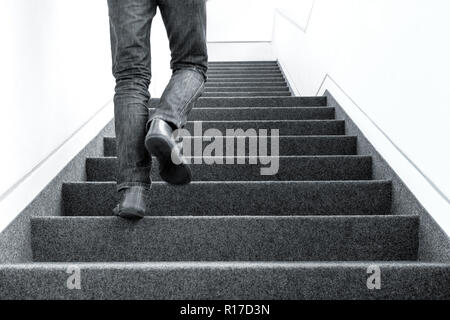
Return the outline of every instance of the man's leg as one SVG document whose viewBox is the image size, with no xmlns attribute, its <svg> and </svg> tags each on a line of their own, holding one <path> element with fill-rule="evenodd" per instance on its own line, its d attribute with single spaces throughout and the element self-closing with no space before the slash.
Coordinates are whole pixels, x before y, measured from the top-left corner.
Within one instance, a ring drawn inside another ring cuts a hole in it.
<svg viewBox="0 0 450 320">
<path fill-rule="evenodd" d="M 172 78 L 161 98 L 159 106 L 149 119 L 159 118 L 178 128 L 182 127 L 186 124 L 188 114 L 196 100 L 202 93 L 208 66 L 208 61 L 206 41 L 206 0 L 158 0 L 158 4 L 168 35 L 172 57 L 171 66 L 173 73 Z"/>
<path fill-rule="evenodd" d="M 158 4 L 168 35 L 172 57 L 171 63 L 171 67 L 174 73 L 166 89 L 161 98 L 160 105 L 150 119 L 159 118 L 168 122 L 179 128 L 185 125 L 188 114 L 196 100 L 202 93 L 208 66 L 208 60 L 206 40 L 206 0 L 158 0 Z"/>
<path fill-rule="evenodd" d="M 171 130 L 182 127 L 186 124 L 188 115 L 194 104 L 203 92 L 208 64 L 206 40 L 206 0 L 157 0 L 168 35 L 172 57 L 171 66 L 173 73 L 171 79 L 164 92 L 157 107 L 151 115 L 149 120 L 150 128 L 146 141 L 147 149 L 157 156 L 162 166 L 161 177 L 167 182 L 177 184 L 184 184 L 190 182 L 190 172 L 187 166 L 174 148 L 173 142 L 166 138 L 157 138 L 168 134 Z M 184 162 L 176 167 L 170 162 L 176 154 L 177 162 Z"/>
<path fill-rule="evenodd" d="M 156 11 L 156 0 L 108 0 L 110 24 L 113 74 L 116 79 L 114 102 L 115 110 L 115 126 L 117 142 L 117 153 L 119 165 L 118 180 L 118 191 L 122 191 L 122 202 L 118 205 L 129 206 L 130 210 L 141 213 L 145 200 L 144 190 L 150 191 L 150 182 L 151 158 L 145 148 L 144 141 L 146 132 L 145 128 L 148 117 L 148 102 L 150 98 L 148 90 L 151 78 L 150 33 L 151 23 Z"/>
</svg>

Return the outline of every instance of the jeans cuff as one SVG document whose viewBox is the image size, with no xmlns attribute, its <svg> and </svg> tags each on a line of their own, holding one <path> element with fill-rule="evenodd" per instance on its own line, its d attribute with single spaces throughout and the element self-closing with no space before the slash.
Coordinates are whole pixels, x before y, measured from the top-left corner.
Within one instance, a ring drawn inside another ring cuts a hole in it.
<svg viewBox="0 0 450 320">
<path fill-rule="evenodd" d="M 203 68 L 195 66 L 181 65 L 182 66 L 178 66 L 173 69 L 173 72 L 175 72 L 178 70 L 190 70 L 195 71 L 202 75 L 204 79 L 205 83 L 207 80 L 207 67 L 205 68 Z"/>
<path fill-rule="evenodd" d="M 153 114 L 149 119 L 146 126 L 146 131 L 148 131 L 149 130 L 151 121 L 156 120 L 154 119 L 159 119 L 174 125 L 175 127 L 179 129 L 183 127 L 184 126 L 186 121 L 184 123 L 179 119 L 174 118 L 176 117 L 170 117 L 163 115 Z"/>
</svg>

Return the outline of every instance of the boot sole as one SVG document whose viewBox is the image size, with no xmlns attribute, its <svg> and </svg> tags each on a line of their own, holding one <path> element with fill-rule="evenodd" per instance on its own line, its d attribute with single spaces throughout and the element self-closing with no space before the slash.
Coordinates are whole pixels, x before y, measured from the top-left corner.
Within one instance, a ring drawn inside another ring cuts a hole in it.
<svg viewBox="0 0 450 320">
<path fill-rule="evenodd" d="M 113 209 L 114 214 L 119 217 L 124 219 L 131 220 L 139 220 L 145 217 L 144 216 L 139 210 L 138 210 L 130 208 L 124 208 L 120 210 L 117 209 L 117 207 Z"/>
<path fill-rule="evenodd" d="M 150 154 L 155 156 L 158 160 L 161 168 L 160 173 L 161 179 L 172 185 L 185 185 L 190 183 L 192 179 L 191 171 L 188 165 L 182 162 L 181 159 L 176 159 L 181 164 L 174 164 L 172 160 L 172 150 L 170 142 L 168 141 L 166 137 L 154 135 L 146 139 L 145 144 L 147 150 Z"/>
</svg>

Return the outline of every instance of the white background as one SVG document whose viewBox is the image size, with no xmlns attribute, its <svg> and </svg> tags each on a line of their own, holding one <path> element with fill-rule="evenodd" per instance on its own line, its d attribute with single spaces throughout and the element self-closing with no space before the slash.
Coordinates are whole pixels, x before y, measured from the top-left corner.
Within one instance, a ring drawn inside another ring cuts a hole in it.
<svg viewBox="0 0 450 320">
<path fill-rule="evenodd" d="M 112 98 L 113 84 L 110 74 L 109 27 L 106 6 L 106 1 L 80 0 L 73 1 L 45 0 L 34 1 L 26 0 L 0 0 L 0 144 L 1 148 L 0 167 L 0 195 L 13 185 L 56 149 Z"/>
<path fill-rule="evenodd" d="M 450 196 L 450 101 L 448 97 L 450 90 L 450 30 L 450 2 L 445 0 L 316 0 L 306 34 L 285 19 L 277 16 L 274 43 L 276 54 L 292 77 L 293 83 L 302 95 L 316 95 L 326 74 L 330 75 L 342 88 L 387 135 L 449 198 Z M 304 26 L 306 21 L 293 19 Z"/>
</svg>

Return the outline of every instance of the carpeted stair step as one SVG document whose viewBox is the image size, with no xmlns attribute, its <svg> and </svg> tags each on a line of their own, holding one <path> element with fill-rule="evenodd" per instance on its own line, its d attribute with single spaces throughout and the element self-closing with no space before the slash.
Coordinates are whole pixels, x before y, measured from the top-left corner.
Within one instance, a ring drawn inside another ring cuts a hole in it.
<svg viewBox="0 0 450 320">
<path fill-rule="evenodd" d="M 232 66 L 230 65 L 243 66 L 247 65 L 250 66 L 262 66 L 262 65 L 266 66 L 270 65 L 271 66 L 278 66 L 278 65 L 277 61 L 209 61 L 207 66 Z"/>
<path fill-rule="evenodd" d="M 195 126 L 200 122 L 204 131 L 213 128 L 225 133 L 228 128 L 233 130 L 240 129 L 246 131 L 253 129 L 259 132 L 264 129 L 268 130 L 269 135 L 271 133 L 270 129 L 279 129 L 280 136 L 287 135 L 344 135 L 345 131 L 345 122 L 341 120 L 255 120 L 251 121 L 243 120 L 233 120 L 217 121 L 212 120 L 208 121 L 194 121 L 188 122 L 185 128 L 189 130 L 189 132 L 194 133 Z"/>
<path fill-rule="evenodd" d="M 211 60 L 209 62 L 208 60 L 208 65 L 219 64 L 224 65 L 233 64 L 242 65 L 249 64 L 253 65 L 260 64 L 271 64 L 278 65 L 276 60 L 235 60 L 237 61 L 229 60 L 214 60 L 216 61 Z"/>
<path fill-rule="evenodd" d="M 228 107 L 228 108 L 235 107 L 310 107 L 327 107 L 327 101 L 326 97 L 273 97 L 275 98 L 267 97 L 242 97 L 220 98 L 213 98 L 201 97 L 195 104 L 194 108 L 199 107 L 197 108 Z M 151 99 L 149 105 L 150 108 L 157 107 L 160 99 Z"/>
<path fill-rule="evenodd" d="M 208 67 L 208 71 L 215 68 L 225 68 L 244 69 L 267 68 L 274 69 L 278 71 L 280 70 L 280 67 L 276 64 L 266 63 L 268 64 L 233 64 L 229 63 L 231 64 L 209 64 Z"/>
<path fill-rule="evenodd" d="M 283 80 L 284 80 L 284 78 L 281 72 L 276 72 L 254 73 L 226 73 L 219 72 L 215 73 L 208 73 L 208 79 L 207 83 L 210 80 L 214 80 L 218 78 L 238 78 L 236 79 L 245 78 L 279 78 Z"/>
<path fill-rule="evenodd" d="M 276 78 L 251 78 L 247 79 L 243 78 L 244 79 L 234 78 L 224 78 L 222 79 L 210 79 L 206 82 L 205 87 L 211 86 L 212 85 L 225 84 L 226 86 L 233 84 L 238 85 L 236 84 L 243 83 L 257 83 L 255 84 L 264 83 L 272 83 L 279 84 L 284 86 L 288 85 L 284 79 Z"/>
<path fill-rule="evenodd" d="M 279 136 L 279 155 L 283 156 L 294 155 L 356 155 L 356 136 Z M 115 137 L 104 137 L 104 156 L 108 157 L 117 156 L 116 149 L 116 144 Z M 202 142 L 202 152 L 206 146 L 210 145 L 213 140 L 206 137 L 192 136 L 194 137 L 184 137 L 184 139 L 191 139 L 191 146 L 195 146 L 193 144 Z M 237 138 L 234 136 L 225 136 L 221 138 L 223 143 L 225 153 L 226 139 L 233 140 L 235 141 L 233 154 L 226 154 L 228 156 L 241 155 L 237 153 L 238 147 Z M 245 155 L 254 155 L 249 152 L 249 138 L 245 138 L 245 144 Z M 270 136 L 267 137 L 268 151 L 272 145 Z M 256 137 L 259 139 L 262 137 Z"/>
<path fill-rule="evenodd" d="M 136 262 L 155 261 L 390 261 L 417 261 L 419 216 L 396 216 L 358 216 L 258 217 L 161 217 L 157 216 L 147 217 L 136 223 L 112 217 L 36 217 L 31 219 L 31 239 L 34 261 L 45 262 L 107 262 L 132 261 Z"/>
<path fill-rule="evenodd" d="M 283 81 L 284 77 L 280 74 L 276 73 L 278 74 L 234 74 L 230 75 L 226 74 L 208 75 L 208 80 L 215 80 L 217 81 L 223 79 L 270 79 L 274 80 Z"/>
<path fill-rule="evenodd" d="M 195 104 L 186 127 L 191 133 L 192 151 L 198 143 L 202 151 L 214 141 L 212 137 L 200 137 L 218 134 L 207 130 L 215 129 L 224 134 L 253 135 L 245 138 L 245 157 L 235 157 L 239 139 L 233 136 L 235 155 L 224 159 L 237 164 L 211 164 L 219 158 L 188 157 L 193 173 L 193 183 L 183 187 L 172 186 L 161 181 L 157 160 L 153 158 L 152 181 L 147 216 L 138 222 L 113 217 L 112 210 L 118 203 L 116 137 L 104 137 L 104 157 L 86 158 L 86 181 L 63 183 L 60 201 L 63 216 L 36 216 L 29 220 L 29 262 L 21 264 L 0 264 L 0 299 L 220 299 L 224 300 L 375 299 L 450 299 L 450 264 L 429 262 L 422 257 L 420 215 L 394 215 L 392 208 L 392 184 L 390 180 L 372 180 L 372 156 L 357 155 L 357 137 L 345 135 L 345 121 L 335 119 L 335 108 L 328 107 L 326 97 L 294 97 L 277 61 L 210 61 L 208 65 L 207 80 L 203 95 Z M 249 164 L 249 143 L 258 139 L 257 133 L 267 139 L 269 153 L 277 158 L 251 158 L 257 164 Z M 381 275 L 381 290 L 371 290 L 368 286 L 368 279 L 378 267 Z M 79 268 L 81 279 L 81 290 L 68 290 L 68 278 Z M 272 129 L 279 129 L 279 153 L 271 150 Z M 149 108 L 157 107 L 160 99 L 150 99 Z M 270 167 L 275 175 L 261 175 Z M 224 152 L 227 137 L 223 137 Z"/>
<path fill-rule="evenodd" d="M 250 78 L 238 78 L 225 77 L 221 78 L 215 78 L 211 79 L 211 78 L 206 82 L 206 86 L 211 85 L 209 84 L 224 83 L 240 83 L 238 82 L 247 83 L 265 83 L 269 82 L 276 83 L 281 83 L 284 85 L 286 85 L 284 78 L 277 77 L 275 78 L 270 77 L 270 78 L 263 77 L 255 78 L 256 77 Z"/>
<path fill-rule="evenodd" d="M 261 168 L 268 165 L 254 164 L 249 164 L 248 158 L 244 158 L 245 164 L 237 165 L 227 165 L 225 159 L 223 164 L 206 164 L 204 160 L 201 164 L 192 164 L 191 167 L 194 181 L 264 181 L 271 180 L 286 181 L 290 180 L 301 181 L 317 181 L 322 180 L 326 181 L 337 180 L 370 180 L 372 177 L 372 158 L 368 156 L 309 156 L 303 157 L 293 156 L 279 157 L 279 169 L 276 175 L 261 175 Z M 116 181 L 117 167 L 117 158 L 113 157 L 99 157 L 97 158 L 87 158 L 86 165 L 87 181 Z M 153 159 L 152 181 L 160 181 L 158 161 Z M 194 163 L 195 159 L 189 158 L 190 163 Z M 238 162 L 235 158 L 234 163 Z"/>
<path fill-rule="evenodd" d="M 263 97 L 267 96 L 268 97 L 287 96 L 291 96 L 291 92 L 227 92 L 223 93 L 215 92 L 213 93 L 204 93 L 203 92 L 202 97 Z"/>
<path fill-rule="evenodd" d="M 281 136 L 295 135 L 299 136 L 318 135 L 344 135 L 345 131 L 345 122 L 341 120 L 254 120 L 250 121 L 246 120 L 228 120 L 224 121 L 220 120 L 217 121 L 209 120 L 207 121 L 190 121 L 187 123 L 185 128 L 192 134 L 194 134 L 194 127 L 200 127 L 203 129 L 203 133 L 210 129 L 216 129 L 225 134 L 227 129 L 235 130 L 237 129 L 241 129 L 245 132 L 254 128 L 258 134 L 262 130 L 266 129 L 270 136 L 271 132 L 270 129 L 278 129 Z"/>
<path fill-rule="evenodd" d="M 188 119 L 191 121 L 209 121 L 220 120 L 224 121 L 239 120 L 245 120 L 249 121 L 256 120 L 330 120 L 335 119 L 335 109 L 331 107 L 260 107 L 245 107 L 223 108 L 214 107 L 216 108 L 194 108 L 189 115 Z"/>
<path fill-rule="evenodd" d="M 280 68 L 276 66 L 266 66 L 262 65 L 264 66 L 209 66 L 208 68 L 208 72 L 246 72 L 250 73 L 254 71 L 261 72 L 265 71 L 270 72 L 280 72 Z"/>
<path fill-rule="evenodd" d="M 217 70 L 211 69 L 207 72 L 208 78 L 209 76 L 220 75 L 249 75 L 253 74 L 258 75 L 262 74 L 267 75 L 271 75 L 282 76 L 282 74 L 280 70 L 274 69 L 246 69 L 222 70 L 224 69 Z"/>
<path fill-rule="evenodd" d="M 379 215 L 390 214 L 391 188 L 391 181 L 325 181 L 303 182 L 297 181 L 275 182 L 232 182 L 228 181 L 206 182 L 194 182 L 182 188 L 171 186 L 163 182 L 153 182 L 149 209 L 152 215 L 176 216 L 181 215 L 209 216 L 214 215 L 325 215 Z M 65 215 L 72 216 L 111 216 L 113 207 L 117 204 L 116 182 L 76 182 L 63 184 L 62 195 Z"/>
<path fill-rule="evenodd" d="M 216 80 L 222 78 L 240 79 L 243 78 L 277 78 L 280 80 L 284 80 L 283 74 L 279 73 L 258 73 L 234 74 L 230 74 L 216 73 L 214 74 L 209 74 L 208 76 L 208 80 Z"/>
<path fill-rule="evenodd" d="M 221 87 L 217 87 L 207 88 L 205 89 L 205 93 L 219 92 L 288 92 L 289 90 L 290 89 L 286 86 L 282 87 L 264 87 L 260 86 L 246 87 L 228 87 L 225 86 Z"/>
<path fill-rule="evenodd" d="M 219 73 L 215 74 L 209 74 L 208 76 L 208 80 L 217 81 L 217 79 L 223 78 L 227 79 L 258 78 L 278 78 L 278 81 L 282 81 L 285 79 L 284 78 L 281 73 L 277 73 L 255 74 L 226 74 Z"/>
<path fill-rule="evenodd" d="M 282 81 L 277 81 L 279 82 L 222 82 L 207 82 L 205 86 L 205 90 L 214 89 L 226 88 L 230 87 L 234 88 L 247 87 L 251 87 L 255 88 L 262 87 L 273 88 L 273 90 L 278 90 L 288 88 L 286 82 Z"/>
<path fill-rule="evenodd" d="M 0 278 L 3 279 L 0 299 L 109 299 L 139 299 L 158 300 L 165 299 L 192 300 L 196 299 L 205 300 L 213 299 L 230 300 L 272 300 L 333 299 L 337 300 L 370 299 L 447 299 L 450 295 L 450 264 L 415 262 L 145 262 L 137 263 L 133 262 L 117 263 L 38 263 L 7 265 L 0 265 Z M 373 267 L 378 267 L 381 274 L 381 290 L 368 290 L 367 279 L 373 272 Z M 81 272 L 81 290 L 67 290 L 67 278 L 74 273 L 75 268 Z"/>
<path fill-rule="evenodd" d="M 270 129 L 278 129 L 280 136 L 298 136 L 321 135 L 345 135 L 345 122 L 342 120 L 254 120 L 250 121 L 246 120 L 217 120 L 219 121 L 210 120 L 206 121 L 188 121 L 185 127 L 191 134 L 194 134 L 194 127 L 201 127 L 204 133 L 210 129 L 217 129 L 225 134 L 227 129 L 235 130 L 237 129 L 241 129 L 245 132 L 253 129 L 258 133 L 262 130 L 266 130 L 270 136 L 271 132 Z M 111 139 L 107 137 L 103 139 Z"/>
</svg>

